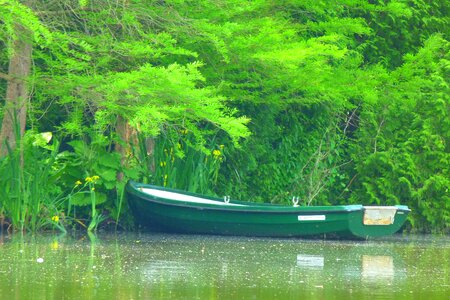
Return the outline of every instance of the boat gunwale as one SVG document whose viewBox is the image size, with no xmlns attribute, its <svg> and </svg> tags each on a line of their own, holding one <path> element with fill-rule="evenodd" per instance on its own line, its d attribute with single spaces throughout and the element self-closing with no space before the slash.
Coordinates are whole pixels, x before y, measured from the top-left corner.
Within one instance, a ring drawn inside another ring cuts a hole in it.
<svg viewBox="0 0 450 300">
<path fill-rule="evenodd" d="M 364 210 L 364 205 L 350 205 L 328 206 L 288 206 L 265 203 L 258 203 L 243 201 L 233 200 L 232 204 L 244 204 L 241 206 L 229 206 L 213 204 L 199 203 L 169 199 L 148 194 L 140 190 L 139 188 L 147 188 L 176 193 L 184 195 L 192 196 L 224 203 L 220 200 L 222 199 L 202 195 L 190 192 L 150 185 L 148 184 L 136 183 L 131 181 L 126 185 L 130 187 L 128 191 L 144 200 L 162 205 L 175 206 L 199 210 L 216 210 L 234 212 L 259 213 L 278 214 L 300 214 L 310 215 L 319 213 L 324 214 L 330 213 L 334 214 L 355 212 Z"/>
<path fill-rule="evenodd" d="M 394 208 L 398 209 L 397 210 L 397 212 L 407 212 L 407 213 L 411 212 L 411 210 L 408 206 L 404 205 L 393 205 L 389 206 L 371 205 L 363 205 L 363 209 L 366 210 L 384 210 Z"/>
</svg>

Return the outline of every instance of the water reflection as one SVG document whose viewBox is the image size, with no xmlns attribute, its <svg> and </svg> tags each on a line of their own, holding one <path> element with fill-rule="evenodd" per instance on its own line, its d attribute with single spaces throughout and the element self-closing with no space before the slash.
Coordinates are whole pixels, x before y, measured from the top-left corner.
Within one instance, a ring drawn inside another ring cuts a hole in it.
<svg viewBox="0 0 450 300">
<path fill-rule="evenodd" d="M 338 258 L 335 259 L 336 262 L 327 262 L 327 266 L 336 271 L 343 271 L 342 274 L 335 274 L 338 275 L 356 277 L 360 277 L 362 282 L 374 282 L 387 279 L 392 280 L 396 272 L 394 270 L 394 259 L 392 256 L 382 255 L 362 255 L 359 262 L 357 261 Z M 307 270 L 324 270 L 326 260 L 324 256 L 297 254 L 297 267 Z M 348 264 L 349 261 L 354 261 L 354 264 Z M 334 259 L 330 256 L 330 260 Z"/>
<path fill-rule="evenodd" d="M 394 259 L 390 256 L 376 256 L 362 255 L 362 265 L 361 276 L 364 281 L 377 281 L 382 279 L 386 279 L 391 280 L 394 278 Z"/>
<path fill-rule="evenodd" d="M 150 280 L 155 281 L 162 279 L 170 279 L 172 280 L 186 278 L 189 272 L 189 266 L 180 262 L 167 260 L 157 260 L 150 263 L 143 268 L 143 273 L 144 277 Z"/>
<path fill-rule="evenodd" d="M 310 255 L 301 254 L 297 255 L 297 266 L 302 267 L 314 269 L 323 269 L 324 265 L 324 258 L 323 256 L 311 255 Z"/>
<path fill-rule="evenodd" d="M 48 299 L 206 299 L 297 299 L 303 297 L 320 299 L 324 298 L 343 299 L 371 299 L 374 293 L 386 299 L 405 299 L 413 293 L 439 296 L 448 294 L 449 250 L 448 238 L 437 243 L 399 241 L 365 242 L 256 239 L 222 237 L 148 235 L 126 235 L 83 236 L 79 237 L 61 236 L 4 236 L 0 249 L 0 294 L 2 299 L 28 299 L 39 293 Z"/>
<path fill-rule="evenodd" d="M 395 284 L 400 285 L 405 278 L 402 274 L 404 262 L 390 244 L 379 247 L 375 244 L 343 242 L 319 242 L 304 241 L 300 244 L 290 241 L 255 240 L 250 241 L 218 239 L 210 244 L 204 241 L 198 245 L 193 245 L 188 242 L 184 244 L 176 244 L 177 252 L 167 252 L 164 260 L 151 258 L 144 266 L 141 271 L 144 278 L 153 283 L 175 286 L 184 284 L 188 282 L 195 282 L 195 286 L 212 286 L 231 289 L 238 289 L 256 292 L 257 288 L 263 287 L 273 293 L 278 292 L 287 297 L 293 297 L 298 293 L 315 292 L 319 289 L 329 292 L 336 287 L 349 291 L 358 290 L 375 285 L 384 284 L 388 286 Z M 303 252 L 295 254 L 299 249 Z"/>
</svg>

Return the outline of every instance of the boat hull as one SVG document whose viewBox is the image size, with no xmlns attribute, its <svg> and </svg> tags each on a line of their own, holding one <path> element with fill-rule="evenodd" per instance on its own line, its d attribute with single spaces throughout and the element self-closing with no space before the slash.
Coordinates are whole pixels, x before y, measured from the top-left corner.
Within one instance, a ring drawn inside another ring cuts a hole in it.
<svg viewBox="0 0 450 300">
<path fill-rule="evenodd" d="M 163 188 L 130 182 L 127 187 L 128 202 L 138 223 L 143 226 L 153 230 L 178 233 L 201 234 L 232 235 L 271 237 L 289 237 L 320 236 L 349 238 L 353 237 L 364 238 L 371 236 L 378 236 L 389 235 L 399 230 L 406 218 L 408 209 L 404 207 L 398 208 L 393 224 L 387 225 L 364 225 L 363 221 L 365 210 L 363 205 L 307 207 L 293 207 L 277 205 L 258 204 L 235 201 L 229 205 L 224 205 L 222 200 L 174 190 L 170 190 L 171 192 L 220 202 L 221 205 L 190 203 L 181 201 L 175 201 L 144 193 L 142 188 L 161 189 Z"/>
</svg>

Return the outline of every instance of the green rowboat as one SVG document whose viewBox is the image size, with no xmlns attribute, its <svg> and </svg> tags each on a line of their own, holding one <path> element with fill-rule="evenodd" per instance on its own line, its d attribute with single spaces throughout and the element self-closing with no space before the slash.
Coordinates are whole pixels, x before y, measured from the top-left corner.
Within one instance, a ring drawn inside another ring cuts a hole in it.
<svg viewBox="0 0 450 300">
<path fill-rule="evenodd" d="M 290 206 L 248 202 L 232 200 L 227 197 L 222 199 L 130 181 L 126 188 L 128 201 L 136 220 L 139 224 L 154 230 L 169 232 L 199 234 L 233 235 L 275 237 L 295 237 L 320 236 L 346 238 L 364 238 L 390 235 L 398 231 L 404 223 L 410 210 L 407 206 L 374 206 L 352 205 L 330 206 Z"/>
</svg>

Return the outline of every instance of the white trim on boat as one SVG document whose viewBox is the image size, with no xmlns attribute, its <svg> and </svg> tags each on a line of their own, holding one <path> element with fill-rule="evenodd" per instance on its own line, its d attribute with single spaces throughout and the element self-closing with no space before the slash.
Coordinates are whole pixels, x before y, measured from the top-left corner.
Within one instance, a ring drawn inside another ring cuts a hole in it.
<svg viewBox="0 0 450 300">
<path fill-rule="evenodd" d="M 221 205 L 234 206 L 244 206 L 246 205 L 232 203 L 228 203 L 217 201 L 207 199 L 178 193 L 148 188 L 139 188 L 139 190 L 149 195 L 170 200 L 198 203 L 207 204 Z"/>
<path fill-rule="evenodd" d="M 326 220 L 326 215 L 298 215 L 298 221 L 322 221 Z"/>
</svg>

